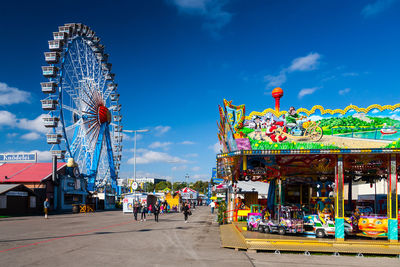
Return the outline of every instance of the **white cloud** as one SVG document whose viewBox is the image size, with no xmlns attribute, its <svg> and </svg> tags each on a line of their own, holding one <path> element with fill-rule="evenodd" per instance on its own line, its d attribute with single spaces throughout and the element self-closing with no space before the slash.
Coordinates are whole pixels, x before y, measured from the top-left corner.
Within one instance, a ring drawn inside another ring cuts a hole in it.
<svg viewBox="0 0 400 267">
<path fill-rule="evenodd" d="M 307 118 L 310 120 L 313 121 L 318 121 L 324 119 L 324 117 L 317 115 L 313 115 Z"/>
<path fill-rule="evenodd" d="M 361 14 L 366 18 L 374 16 L 382 12 L 387 9 L 398 0 L 378 0 L 373 3 L 367 5 L 362 9 Z"/>
<path fill-rule="evenodd" d="M 298 94 L 298 98 L 301 99 L 305 96 L 307 95 L 311 95 L 312 94 L 319 89 L 321 88 L 319 87 L 315 87 L 311 88 L 307 88 L 301 89 L 299 93 Z"/>
<path fill-rule="evenodd" d="M 197 174 L 193 175 L 192 177 L 189 177 L 195 180 L 204 180 L 202 181 L 206 180 L 204 181 L 210 180 L 211 176 L 210 178 L 210 175 L 204 174 Z"/>
<path fill-rule="evenodd" d="M 188 153 L 190 154 L 186 154 L 185 157 L 194 158 L 192 157 L 196 157 L 200 156 L 196 153 Z"/>
<path fill-rule="evenodd" d="M 173 143 L 171 142 L 159 142 L 158 141 L 151 143 L 149 146 L 149 148 L 155 149 L 158 148 L 168 149 L 168 147 Z"/>
<path fill-rule="evenodd" d="M 169 155 L 168 153 L 149 150 L 143 149 L 137 151 L 139 154 L 136 159 L 136 163 L 139 164 L 144 164 L 160 162 L 173 162 L 179 164 L 183 163 L 187 163 L 188 161 L 175 156 Z M 133 157 L 129 159 L 127 163 L 129 164 L 133 164 L 134 163 L 134 159 Z"/>
<path fill-rule="evenodd" d="M 46 117 L 46 115 L 42 114 L 33 120 L 25 119 L 26 118 L 19 119 L 16 126 L 21 129 L 29 130 L 34 131 L 41 133 L 45 133 L 48 131 L 44 126 L 43 121 L 43 117 Z"/>
<path fill-rule="evenodd" d="M 180 144 L 185 145 L 192 145 L 196 143 L 191 141 L 186 140 L 186 141 L 181 142 Z"/>
<path fill-rule="evenodd" d="M 155 131 L 155 135 L 162 135 L 169 131 L 172 128 L 169 126 L 165 126 L 159 125 L 161 126 L 158 126 L 154 128 Z"/>
<path fill-rule="evenodd" d="M 400 116 L 399 116 L 395 114 L 390 116 L 391 119 L 400 121 Z"/>
<path fill-rule="evenodd" d="M 303 57 L 299 57 L 293 60 L 291 66 L 287 70 L 291 72 L 296 71 L 309 71 L 317 69 L 319 65 L 320 54 L 316 53 L 309 53 L 308 55 Z"/>
<path fill-rule="evenodd" d="M 127 133 L 122 133 L 123 139 L 123 141 L 134 141 L 134 133 L 126 134 Z M 143 135 L 141 134 L 136 134 L 136 137 L 137 141 L 141 140 L 143 137 Z"/>
<path fill-rule="evenodd" d="M 286 73 L 286 69 L 284 69 L 277 75 L 276 76 L 272 75 L 268 75 L 264 76 L 264 81 L 268 82 L 267 85 L 267 87 L 275 87 L 280 86 L 286 82 L 287 78 Z"/>
<path fill-rule="evenodd" d="M 346 88 L 338 91 L 339 95 L 344 95 L 350 92 L 352 90 L 350 88 Z"/>
<path fill-rule="evenodd" d="M 9 105 L 21 103 L 29 103 L 29 102 L 31 95 L 29 92 L 20 90 L 18 88 L 10 87 L 5 83 L 0 82 L 0 105 Z"/>
<path fill-rule="evenodd" d="M 307 56 L 295 58 L 289 67 L 281 69 L 278 75 L 264 75 L 264 81 L 267 82 L 266 89 L 273 87 L 280 86 L 286 82 L 288 73 L 299 71 L 309 71 L 316 70 L 320 63 L 319 61 L 321 57 L 320 53 L 316 53 L 311 52 Z"/>
<path fill-rule="evenodd" d="M 348 73 L 343 73 L 342 76 L 347 77 L 352 77 L 359 76 L 359 73 L 353 72 L 346 72 Z"/>
<path fill-rule="evenodd" d="M 173 171 L 180 171 L 188 169 L 187 168 L 187 166 L 185 165 L 181 165 L 183 166 L 175 166 L 170 169 Z"/>
<path fill-rule="evenodd" d="M 381 112 L 377 109 L 373 109 L 371 113 L 375 114 Z"/>
<path fill-rule="evenodd" d="M 13 138 L 19 135 L 17 134 L 19 133 L 7 133 L 6 137 L 7 135 L 7 138 Z"/>
<path fill-rule="evenodd" d="M 15 126 L 17 118 L 16 117 L 16 116 L 8 111 L 4 110 L 0 110 L 0 126 Z"/>
<path fill-rule="evenodd" d="M 201 168 L 198 166 L 194 166 L 196 167 L 192 167 L 191 170 L 194 171 L 199 171 Z"/>
<path fill-rule="evenodd" d="M 228 0 L 169 0 L 169 2 L 176 6 L 181 13 L 186 14 L 198 16 L 202 17 L 204 19 L 203 26 L 204 29 L 209 31 L 216 37 L 218 37 L 218 32 L 226 25 L 231 21 L 232 14 L 224 10 L 225 5 L 230 1 Z"/>
<path fill-rule="evenodd" d="M 42 136 L 35 132 L 31 132 L 26 134 L 25 134 L 21 136 L 22 139 L 29 140 L 36 140 L 40 138 Z"/>
<path fill-rule="evenodd" d="M 215 153 L 221 153 L 221 151 L 220 151 L 222 148 L 219 142 L 216 142 L 216 143 L 210 146 L 209 145 L 209 149 L 213 150 Z"/>
<path fill-rule="evenodd" d="M 40 133 L 46 133 L 47 129 L 45 128 L 43 123 L 43 119 L 46 115 L 42 114 L 40 115 L 36 118 L 32 120 L 24 118 L 19 119 L 13 114 L 8 111 L 4 110 L 0 110 L 0 127 L 3 126 L 15 127 L 20 129 L 32 131 Z"/>
</svg>

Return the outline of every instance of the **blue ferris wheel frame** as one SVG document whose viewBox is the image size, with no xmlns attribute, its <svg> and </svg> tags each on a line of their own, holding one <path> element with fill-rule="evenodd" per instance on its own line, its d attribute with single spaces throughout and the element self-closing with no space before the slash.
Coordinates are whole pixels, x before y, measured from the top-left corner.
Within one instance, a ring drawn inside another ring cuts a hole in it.
<svg viewBox="0 0 400 267">
<path fill-rule="evenodd" d="M 98 131 L 96 132 L 95 145 L 91 152 L 87 150 L 85 146 L 82 146 L 80 152 L 85 155 L 86 174 L 82 174 L 87 180 L 87 190 L 92 191 L 98 190 L 97 189 L 96 181 L 100 164 L 100 159 L 102 155 L 107 157 L 108 161 L 106 168 L 108 172 L 104 175 L 110 178 L 109 182 L 112 188 L 116 191 L 117 185 L 116 181 L 118 176 L 116 172 L 113 149 L 113 144 L 110 132 L 111 130 L 109 124 L 111 122 L 111 118 L 108 122 L 99 123 Z M 60 72 L 54 78 L 49 78 L 50 82 L 57 82 L 58 86 L 58 94 L 56 94 L 59 106 L 59 119 L 63 125 L 61 127 L 67 151 L 70 156 L 75 159 L 77 156 L 78 149 L 75 147 L 79 146 L 77 139 L 82 138 L 81 142 L 88 142 L 89 136 L 78 137 L 80 131 L 83 130 L 82 125 L 75 126 L 74 133 L 70 141 L 67 134 L 63 104 L 64 99 L 63 94 L 66 88 L 63 88 L 63 82 L 64 72 L 68 72 L 64 68 L 65 60 L 66 56 L 70 56 L 70 47 L 74 41 L 82 40 L 82 43 L 90 39 L 94 39 L 94 32 L 90 30 L 87 26 L 83 26 L 86 27 L 86 33 L 93 34 L 89 37 L 85 37 L 80 31 L 79 35 L 76 34 L 67 39 L 65 47 L 62 50 L 62 59 L 60 63 Z M 107 89 L 101 94 L 105 101 L 111 96 L 112 90 L 116 91 L 116 84 L 113 84 L 113 75 L 111 81 L 104 78 L 102 86 Z M 99 72 L 102 75 L 111 75 L 111 67 L 105 71 L 101 68 Z M 113 127 L 118 127 L 119 131 L 122 131 L 121 120 L 121 115 L 119 119 L 114 121 L 119 125 Z M 81 115 L 88 111 L 83 111 L 80 115 L 79 120 L 84 120 L 85 115 Z M 122 151 L 122 146 L 117 148 L 117 155 Z M 98 67 L 102 66 L 103 58 L 101 62 L 98 58 Z M 56 112 L 50 111 L 50 117 L 54 117 Z M 60 143 L 56 145 L 60 151 L 62 151 L 62 147 Z M 107 85 L 110 85 L 115 85 L 110 91 Z M 122 136 L 121 134 L 119 141 L 118 145 L 119 147 L 122 140 Z M 57 132 L 56 128 L 53 128 L 52 131 L 55 135 Z M 50 95 L 47 99 L 55 99 L 55 97 Z M 119 168 L 120 155 L 117 159 L 118 167 Z M 80 28 L 74 24 L 77 27 L 78 31 L 85 28 Z M 118 113 L 120 108 L 117 97 L 117 106 L 119 106 Z M 114 100 L 110 98 L 110 105 Z M 56 66 L 56 64 L 50 64 L 50 66 Z M 103 155 L 103 149 L 107 149 Z M 99 84 L 102 81 L 98 80 Z M 89 46 L 87 42 L 85 44 Z M 81 99 L 86 103 L 85 100 Z M 113 137 L 118 137 L 114 135 Z"/>
</svg>

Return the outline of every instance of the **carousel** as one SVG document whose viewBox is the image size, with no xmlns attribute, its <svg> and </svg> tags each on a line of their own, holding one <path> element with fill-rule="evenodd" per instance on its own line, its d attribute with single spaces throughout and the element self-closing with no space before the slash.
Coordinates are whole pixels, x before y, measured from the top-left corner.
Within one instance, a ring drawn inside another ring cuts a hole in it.
<svg viewBox="0 0 400 267">
<path fill-rule="evenodd" d="M 396 130 L 400 127 L 400 104 L 390 105 L 372 105 L 366 108 L 351 105 L 341 109 L 325 109 L 321 106 L 315 106 L 310 109 L 290 107 L 287 111 L 280 111 L 280 100 L 284 94 L 282 88 L 275 88 L 272 93 L 275 103 L 275 109 L 268 108 L 262 112 L 251 112 L 246 116 L 245 105 L 236 106 L 227 100 L 219 107 L 218 136 L 221 146 L 221 153 L 217 155 L 217 175 L 230 185 L 229 191 L 227 219 L 231 224 L 221 226 L 222 246 L 242 249 L 265 250 L 289 250 L 311 252 L 311 251 L 341 253 L 400 254 L 399 237 L 397 175 L 400 164 L 400 140 Z M 249 203 L 237 197 L 236 185 L 240 181 L 262 181 L 268 184 L 268 195 L 266 203 Z"/>
</svg>

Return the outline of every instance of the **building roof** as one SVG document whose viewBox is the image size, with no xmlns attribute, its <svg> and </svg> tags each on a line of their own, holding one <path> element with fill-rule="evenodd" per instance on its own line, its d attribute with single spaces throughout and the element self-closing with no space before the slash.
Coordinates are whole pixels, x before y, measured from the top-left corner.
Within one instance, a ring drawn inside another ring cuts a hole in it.
<svg viewBox="0 0 400 267">
<path fill-rule="evenodd" d="M 2 194 L 12 190 L 19 187 L 23 187 L 25 190 L 29 191 L 33 194 L 35 194 L 34 192 L 25 186 L 21 184 L 0 184 L 0 194 Z"/>
<path fill-rule="evenodd" d="M 180 190 L 181 193 L 191 193 L 198 192 L 190 188 L 186 187 Z"/>
<path fill-rule="evenodd" d="M 52 175 L 52 163 L 6 163 L 0 166 L 0 183 L 13 183 L 36 182 L 41 182 L 51 177 Z M 57 171 L 59 171 L 66 166 L 66 163 L 57 163 Z"/>
</svg>

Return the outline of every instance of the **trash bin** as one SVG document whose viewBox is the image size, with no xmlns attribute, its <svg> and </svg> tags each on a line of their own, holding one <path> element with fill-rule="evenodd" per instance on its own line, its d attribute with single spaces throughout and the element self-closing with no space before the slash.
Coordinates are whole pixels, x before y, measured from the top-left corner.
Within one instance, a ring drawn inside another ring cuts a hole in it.
<svg viewBox="0 0 400 267">
<path fill-rule="evenodd" d="M 72 207 L 72 212 L 75 213 L 79 213 L 80 209 L 78 204 L 73 204 Z"/>
</svg>

